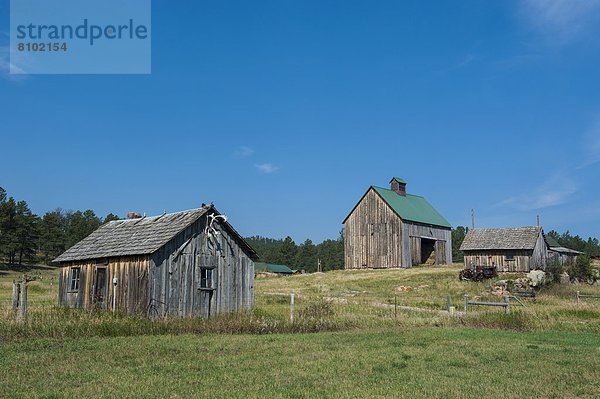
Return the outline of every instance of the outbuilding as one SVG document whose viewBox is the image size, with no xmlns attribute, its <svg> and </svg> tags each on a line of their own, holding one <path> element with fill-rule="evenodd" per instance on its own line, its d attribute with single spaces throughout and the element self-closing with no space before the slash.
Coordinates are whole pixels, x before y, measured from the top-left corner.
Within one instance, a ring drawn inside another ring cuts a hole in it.
<svg viewBox="0 0 600 399">
<path fill-rule="evenodd" d="M 407 193 L 405 180 L 395 177 L 391 179 L 389 189 L 373 186 L 369 188 L 343 222 L 344 226 L 345 269 L 384 268 L 406 268 L 420 264 L 446 264 L 452 261 L 451 224 L 423 197 Z"/>
<path fill-rule="evenodd" d="M 568 248 L 563 246 L 555 239 L 551 236 L 547 235 L 546 239 L 549 246 L 548 255 L 549 262 L 557 262 L 562 266 L 575 264 L 578 256 L 584 254 L 582 252 Z"/>
<path fill-rule="evenodd" d="M 545 270 L 547 263 L 548 246 L 542 227 L 520 227 L 518 228 L 492 228 L 470 229 L 466 235 L 460 249 L 463 253 L 465 268 L 470 268 L 478 266 L 495 266 L 499 272 L 525 272 L 538 269 Z"/>
<path fill-rule="evenodd" d="M 59 282 L 59 305 L 76 308 L 95 309 L 105 309 L 133 314 L 145 314 L 151 317 L 174 316 L 209 316 L 221 313 L 236 312 L 251 308 L 254 301 L 254 262 L 257 258 L 257 254 L 216 209 L 210 205 L 196 209 L 150 217 L 140 217 L 134 214 L 132 219 L 112 221 L 105 224 L 54 260 L 62 266 Z"/>
</svg>

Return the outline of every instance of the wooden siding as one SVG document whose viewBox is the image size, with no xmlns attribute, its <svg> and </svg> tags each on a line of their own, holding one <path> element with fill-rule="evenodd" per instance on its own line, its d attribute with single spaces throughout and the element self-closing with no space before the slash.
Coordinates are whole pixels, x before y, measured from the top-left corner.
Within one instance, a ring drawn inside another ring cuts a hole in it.
<svg viewBox="0 0 600 399">
<path fill-rule="evenodd" d="M 464 257 L 465 268 L 471 268 L 474 266 L 495 266 L 499 272 L 524 272 L 530 270 L 530 260 L 532 255 L 532 251 L 514 250 L 488 250 L 484 251 L 463 251 Z M 512 256 L 512 260 L 506 258 Z"/>
<path fill-rule="evenodd" d="M 205 215 L 176 236 L 152 255 L 146 256 L 131 256 L 108 259 L 108 263 L 95 260 L 67 263 L 61 270 L 59 285 L 59 305 L 80 308 L 91 309 L 95 307 L 112 309 L 113 295 L 117 295 L 116 300 L 116 310 L 130 314 L 147 314 L 152 317 L 175 316 L 201 316 L 206 317 L 220 313 L 233 312 L 251 308 L 254 303 L 254 264 L 229 233 L 217 225 L 218 234 L 210 239 L 204 232 L 207 219 Z M 94 301 L 94 275 L 99 267 L 106 267 L 107 294 L 104 303 L 99 306 Z M 81 267 L 79 288 L 78 292 L 69 292 L 71 267 Z M 212 269 L 213 289 L 200 289 L 202 269 Z M 112 283 L 113 276 L 118 278 L 118 283 L 115 289 Z"/>
<path fill-rule="evenodd" d="M 187 316 L 201 316 L 206 317 L 220 313 L 227 313 L 250 309 L 254 302 L 254 263 L 241 249 L 232 237 L 224 229 L 219 229 L 221 234 L 210 237 L 203 232 L 207 220 L 203 217 L 154 254 L 150 261 L 150 299 L 158 315 Z M 212 269 L 213 290 L 201 289 L 200 284 L 202 269 Z"/>
<path fill-rule="evenodd" d="M 496 266 L 497 270 L 501 272 L 528 272 L 532 270 L 540 269 L 545 270 L 547 263 L 547 246 L 542 234 L 540 234 L 533 250 L 474 250 L 463 251 L 465 268 L 470 268 L 474 266 Z"/>
<path fill-rule="evenodd" d="M 547 254 L 548 262 L 557 262 L 563 266 L 576 264 L 575 263 L 577 259 L 577 254 L 560 252 L 550 249 Z"/>
<path fill-rule="evenodd" d="M 403 221 L 375 191 L 370 189 L 346 220 L 344 227 L 345 269 L 386 268 L 410 267 L 414 264 L 419 264 L 425 261 L 421 257 L 421 242 L 424 237 L 433 239 L 436 253 L 435 264 L 445 264 L 451 261 L 451 229 L 442 228 Z"/>
<path fill-rule="evenodd" d="M 91 309 L 95 308 L 104 309 L 112 309 L 113 299 L 116 294 L 116 310 L 129 314 L 138 314 L 146 312 L 148 289 L 148 282 L 147 278 L 149 261 L 147 256 L 112 257 L 107 260 L 92 260 L 69 262 L 61 270 L 59 280 L 59 306 Z M 104 278 L 105 290 L 105 296 L 101 303 L 95 296 L 96 285 L 100 283 L 95 278 L 98 268 L 106 268 L 106 274 Z M 80 274 L 79 289 L 75 291 L 70 291 L 71 273 L 72 267 L 80 267 Z M 112 282 L 115 276 L 118 280 L 116 287 Z"/>
<path fill-rule="evenodd" d="M 346 269 L 384 268 L 399 267 L 409 267 L 410 263 L 403 263 L 401 253 L 403 222 L 377 194 L 372 188 L 363 198 L 346 221 L 344 230 L 345 264 Z"/>
</svg>

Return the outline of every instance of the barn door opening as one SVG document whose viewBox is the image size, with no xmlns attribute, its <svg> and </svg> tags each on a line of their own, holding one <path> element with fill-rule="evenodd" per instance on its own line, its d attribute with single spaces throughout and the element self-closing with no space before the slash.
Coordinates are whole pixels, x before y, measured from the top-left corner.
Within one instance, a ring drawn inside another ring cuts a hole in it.
<svg viewBox="0 0 600 399">
<path fill-rule="evenodd" d="M 92 298 L 92 302 L 95 307 L 103 308 L 107 307 L 105 302 L 107 293 L 107 267 L 96 267 L 94 275 Z"/>
<path fill-rule="evenodd" d="M 421 261 L 423 264 L 430 265 L 436 264 L 436 247 L 435 245 L 436 241 L 431 239 L 421 238 Z"/>
</svg>

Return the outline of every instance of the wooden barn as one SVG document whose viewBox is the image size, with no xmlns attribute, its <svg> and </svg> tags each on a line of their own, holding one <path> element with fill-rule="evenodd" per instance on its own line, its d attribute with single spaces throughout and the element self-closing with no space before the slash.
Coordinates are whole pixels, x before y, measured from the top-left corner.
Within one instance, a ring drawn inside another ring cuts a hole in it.
<svg viewBox="0 0 600 399">
<path fill-rule="evenodd" d="M 197 316 L 206 317 L 220 313 L 241 311 L 252 307 L 254 298 L 254 260 L 258 260 L 256 253 L 212 205 L 197 209 L 151 217 L 137 217 L 132 219 L 113 221 L 105 224 L 54 260 L 62 266 L 59 283 L 59 305 L 76 308 L 113 310 L 130 314 L 146 314 L 151 317 L 174 316 Z"/>
<path fill-rule="evenodd" d="M 575 263 L 579 255 L 583 254 L 583 252 L 578 251 L 568 248 L 562 246 L 551 236 L 546 236 L 546 240 L 548 244 L 549 248 L 548 253 L 548 261 L 553 262 L 555 261 L 564 266 L 567 265 L 571 265 Z"/>
<path fill-rule="evenodd" d="M 446 264 L 452 261 L 451 226 L 446 219 L 429 204 L 425 198 L 407 193 L 404 179 L 394 177 L 390 182 L 390 189 L 372 186 L 365 193 L 343 222 L 344 226 L 345 269 L 384 268 L 406 268 L 420 264 Z"/>
<path fill-rule="evenodd" d="M 548 246 L 542 227 L 521 227 L 519 228 L 486 228 L 469 230 L 460 248 L 464 255 L 465 268 L 471 268 L 475 266 L 495 266 L 499 272 L 527 272 L 531 270 L 545 269 L 547 264 Z"/>
</svg>

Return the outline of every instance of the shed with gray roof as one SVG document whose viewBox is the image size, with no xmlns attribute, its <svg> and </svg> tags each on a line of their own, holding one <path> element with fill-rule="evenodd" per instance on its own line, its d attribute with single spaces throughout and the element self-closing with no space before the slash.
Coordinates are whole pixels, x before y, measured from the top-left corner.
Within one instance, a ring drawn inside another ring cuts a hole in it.
<svg viewBox="0 0 600 399">
<path fill-rule="evenodd" d="M 477 266 L 495 266 L 498 271 L 513 272 L 526 272 L 533 270 L 546 268 L 548 253 L 548 246 L 542 227 L 520 227 L 518 228 L 486 228 L 469 230 L 460 248 L 464 255 L 465 268 L 469 268 Z"/>
<path fill-rule="evenodd" d="M 59 283 L 59 305 L 87 309 L 106 309 L 133 314 L 146 314 L 151 317 L 164 316 L 205 316 L 248 309 L 253 306 L 254 262 L 257 258 L 256 252 L 249 245 L 214 207 L 210 205 L 182 212 L 108 222 L 55 259 L 62 266 Z"/>
</svg>

